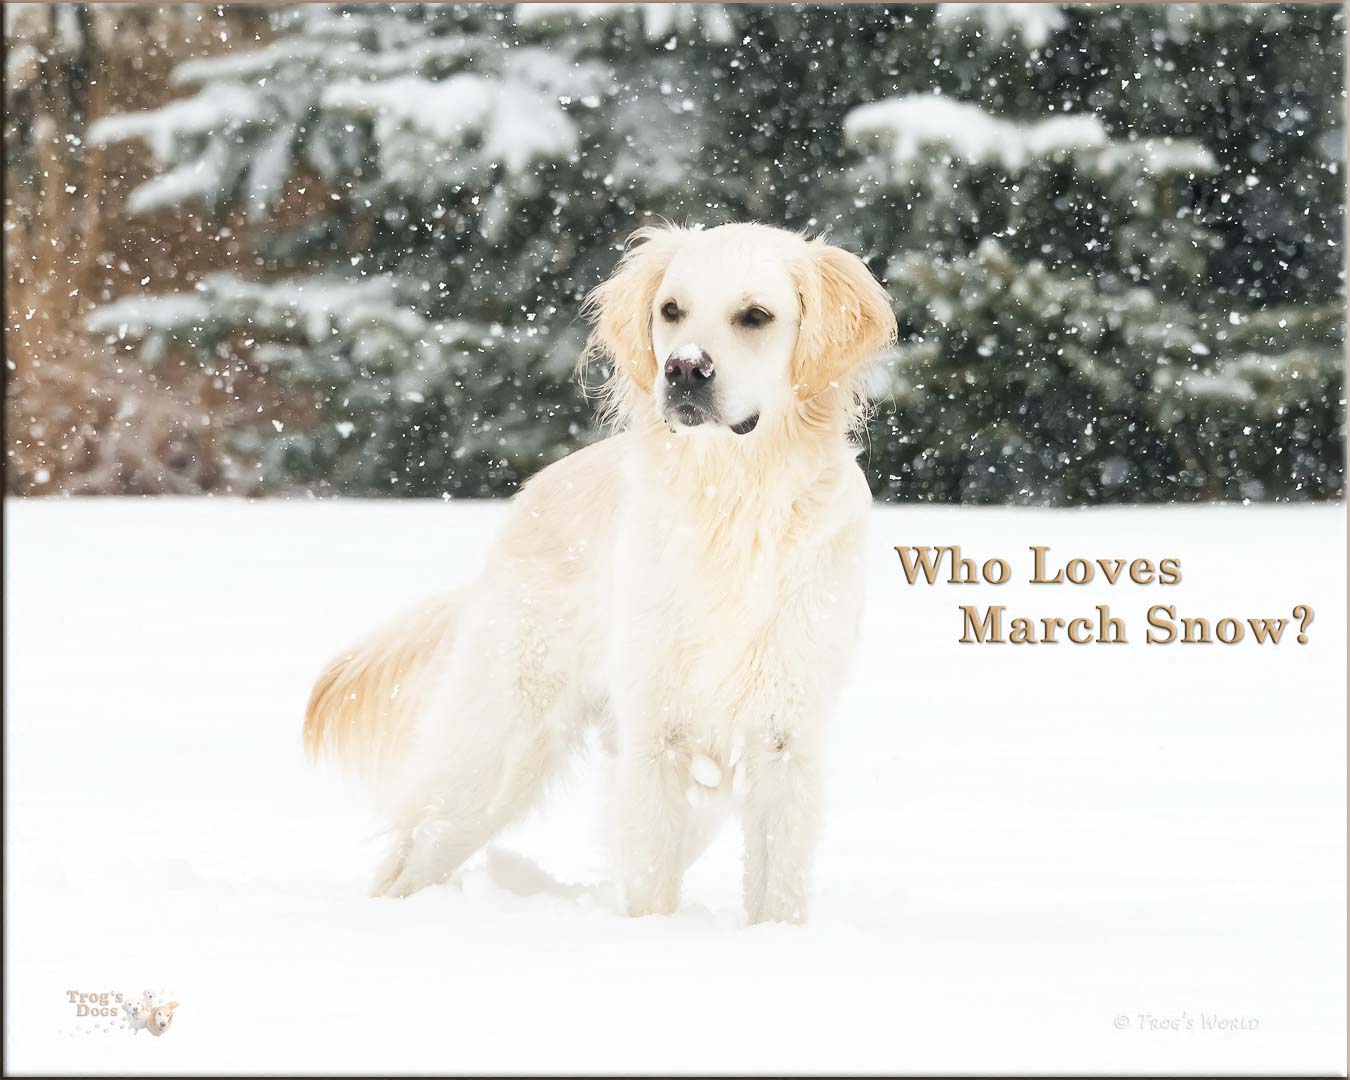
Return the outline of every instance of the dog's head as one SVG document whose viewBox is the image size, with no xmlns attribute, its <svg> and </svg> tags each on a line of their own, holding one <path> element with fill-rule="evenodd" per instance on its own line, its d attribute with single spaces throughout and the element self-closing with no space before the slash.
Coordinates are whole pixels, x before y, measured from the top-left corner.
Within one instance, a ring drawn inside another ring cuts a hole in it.
<svg viewBox="0 0 1350 1080">
<path fill-rule="evenodd" d="M 765 419 L 800 418 L 815 422 L 846 413 L 856 401 L 860 368 L 895 338 L 896 325 L 887 296 L 859 258 L 841 249 L 776 228 L 736 223 L 704 231 L 667 227 L 646 228 L 635 233 L 613 276 L 594 291 L 587 303 L 595 324 L 588 355 L 602 354 L 613 364 L 612 405 L 627 420 L 657 415 L 676 431 L 727 431 L 746 436 Z"/>
<path fill-rule="evenodd" d="M 147 1020 L 147 1026 L 151 1033 L 157 1036 L 162 1035 L 168 1028 L 173 1019 L 174 1011 L 178 1005 L 177 1001 L 154 1007 Z"/>
</svg>

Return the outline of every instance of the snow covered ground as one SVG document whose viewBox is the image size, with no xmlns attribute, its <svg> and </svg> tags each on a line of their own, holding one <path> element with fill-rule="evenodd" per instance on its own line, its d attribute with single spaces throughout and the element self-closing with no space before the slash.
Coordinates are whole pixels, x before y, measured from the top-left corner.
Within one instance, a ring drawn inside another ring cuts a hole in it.
<svg viewBox="0 0 1350 1080">
<path fill-rule="evenodd" d="M 837 717 L 814 918 L 807 928 L 741 926 L 737 837 L 729 830 L 691 874 L 681 913 L 633 922 L 618 916 L 605 864 L 598 762 L 583 760 L 546 809 L 471 862 L 461 882 L 399 902 L 366 900 L 372 820 L 338 779 L 303 765 L 298 737 L 301 706 L 319 663 L 385 613 L 472 572 L 502 515 L 498 504 L 105 500 L 6 503 L 6 1064 L 9 1071 L 512 1071 L 1341 1072 L 1345 1070 L 1345 508 L 1175 508 L 1078 512 L 880 508 L 875 515 L 863 653 Z M 997 603 L 1034 615 L 1076 615 L 1108 601 L 1136 638 L 1127 646 L 960 646 L 958 603 Z M 1307 645 L 1144 646 L 1142 612 L 1154 602 L 1209 617 L 1279 615 L 1304 602 L 1316 611 Z M 1022 585 L 1029 544 L 1050 544 L 1053 557 L 1180 557 L 1185 580 L 1175 587 Z M 906 586 L 892 544 L 945 544 L 1012 561 L 1015 583 L 1000 587 Z M 66 993 L 149 990 L 180 1002 L 173 1026 L 159 1039 L 77 1015 Z M 1206 1027 L 1211 1016 L 1239 1022 L 1235 1031 Z"/>
</svg>

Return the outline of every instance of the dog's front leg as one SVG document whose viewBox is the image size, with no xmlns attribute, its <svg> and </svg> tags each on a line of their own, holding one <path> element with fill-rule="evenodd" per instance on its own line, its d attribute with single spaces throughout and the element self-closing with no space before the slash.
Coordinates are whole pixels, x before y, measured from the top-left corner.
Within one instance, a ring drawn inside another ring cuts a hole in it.
<svg viewBox="0 0 1350 1080">
<path fill-rule="evenodd" d="M 690 810 L 685 790 L 689 762 L 679 734 L 674 729 L 635 737 L 630 733 L 621 733 L 615 761 L 614 808 L 618 854 L 627 915 L 634 916 L 674 913 L 678 905 L 683 867 L 683 848 Z"/>
<path fill-rule="evenodd" d="M 803 730 L 769 724 L 751 740 L 745 763 L 743 820 L 745 841 L 744 900 L 750 923 L 775 921 L 801 923 L 807 916 L 809 879 L 819 827 L 820 780 L 816 749 Z"/>
</svg>

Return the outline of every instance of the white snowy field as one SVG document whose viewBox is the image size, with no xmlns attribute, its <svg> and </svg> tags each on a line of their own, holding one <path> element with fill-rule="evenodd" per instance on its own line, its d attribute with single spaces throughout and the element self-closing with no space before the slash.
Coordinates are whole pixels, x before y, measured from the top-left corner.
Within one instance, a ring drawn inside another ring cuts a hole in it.
<svg viewBox="0 0 1350 1080">
<path fill-rule="evenodd" d="M 471 861 L 459 883 L 395 902 L 366 899 L 373 822 L 352 790 L 301 760 L 298 723 L 312 675 L 330 654 L 407 601 L 471 575 L 503 515 L 500 504 L 107 500 L 6 502 L 5 1064 L 10 1073 L 353 1072 L 1345 1072 L 1345 1055 L 1345 507 L 1141 509 L 1075 512 L 903 508 L 876 510 L 862 653 L 834 723 L 827 831 L 819 855 L 813 920 L 805 928 L 742 925 L 737 836 L 729 829 L 689 876 L 683 910 L 668 919 L 621 918 L 606 871 L 599 761 L 583 760 L 544 810 Z M 1075 616 L 1105 602 L 1128 623 L 1128 645 L 961 645 L 958 604 L 1004 603 L 1012 614 Z M 1288 631 L 1281 645 L 1144 645 L 1143 613 L 1152 603 L 1207 617 L 1287 616 L 1299 602 L 1316 611 L 1304 646 Z M 1027 586 L 1030 544 L 1050 545 L 1051 556 L 1180 558 L 1180 585 Z M 1009 558 L 1015 578 L 1006 586 L 905 585 L 893 544 L 960 544 L 968 555 Z M 78 1016 L 66 993 L 149 990 L 180 1002 L 173 1025 L 160 1039 Z"/>
</svg>

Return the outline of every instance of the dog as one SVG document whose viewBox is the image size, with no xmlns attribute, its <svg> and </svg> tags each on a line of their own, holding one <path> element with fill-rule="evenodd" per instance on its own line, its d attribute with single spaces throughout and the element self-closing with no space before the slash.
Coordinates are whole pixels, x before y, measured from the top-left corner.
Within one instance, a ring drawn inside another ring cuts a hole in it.
<svg viewBox="0 0 1350 1080">
<path fill-rule="evenodd" d="M 177 1001 L 155 1006 L 149 1015 L 146 1024 L 147 1030 L 156 1037 L 161 1036 L 167 1031 L 173 1019 L 174 1011 L 178 1006 Z"/>
<path fill-rule="evenodd" d="M 871 499 L 852 437 L 866 408 L 862 382 L 867 363 L 895 341 L 897 326 L 887 294 L 858 257 L 823 241 L 758 224 L 731 224 L 705 230 L 664 225 L 636 231 L 612 275 L 589 295 L 583 309 L 593 325 L 580 368 L 606 367 L 602 412 L 617 432 L 543 469 L 516 494 L 505 530 L 477 580 L 400 618 L 326 667 L 312 691 L 303 729 L 310 757 L 331 753 L 364 774 L 389 820 L 394 844 L 375 876 L 373 894 L 401 898 L 447 878 L 500 830 L 523 815 L 593 727 L 611 756 L 613 837 L 623 909 L 632 916 L 670 914 L 678 908 L 682 876 L 730 808 L 738 810 L 745 841 L 743 892 L 748 922 L 802 922 L 807 914 L 809 875 L 819 827 L 823 735 L 856 640 L 863 593 L 863 543 Z"/>
<path fill-rule="evenodd" d="M 127 1015 L 127 1024 L 134 1034 L 146 1029 L 154 1036 L 161 1036 L 172 1021 L 173 1011 L 178 1007 L 178 1003 L 156 1004 L 155 996 L 147 989 L 139 1002 L 125 1002 L 122 1006 Z"/>
<path fill-rule="evenodd" d="M 140 1002 L 125 1002 L 122 1006 L 127 1015 L 127 1024 L 134 1034 L 147 1027 L 148 1021 L 154 1007 L 152 999 L 147 993 Z"/>
</svg>

